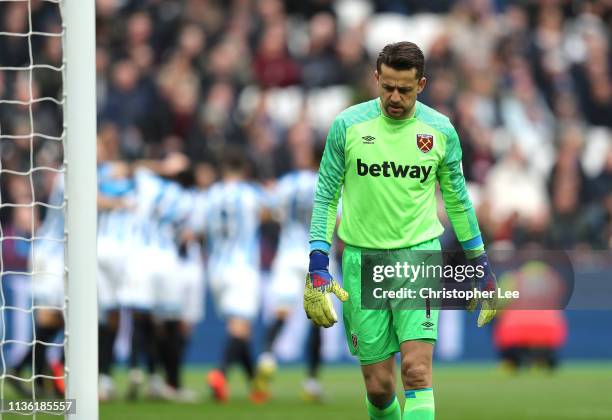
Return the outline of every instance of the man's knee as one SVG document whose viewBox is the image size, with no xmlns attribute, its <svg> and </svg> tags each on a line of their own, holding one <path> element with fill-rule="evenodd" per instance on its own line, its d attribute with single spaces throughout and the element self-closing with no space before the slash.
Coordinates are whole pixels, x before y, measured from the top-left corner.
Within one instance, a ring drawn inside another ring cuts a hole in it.
<svg viewBox="0 0 612 420">
<path fill-rule="evenodd" d="M 412 389 L 431 387 L 431 363 L 426 360 L 412 360 L 408 357 L 403 357 L 401 367 L 402 373 L 402 377 L 405 388 Z"/>
<path fill-rule="evenodd" d="M 389 402 L 394 394 L 395 390 L 395 385 L 393 376 L 385 372 L 375 373 L 365 375 L 365 385 L 369 401 L 376 406 L 383 406 Z"/>
<path fill-rule="evenodd" d="M 250 338 L 251 332 L 251 327 L 250 322 L 242 318 L 233 317 L 228 320 L 227 325 L 227 331 L 231 336 L 247 340 Z"/>
</svg>

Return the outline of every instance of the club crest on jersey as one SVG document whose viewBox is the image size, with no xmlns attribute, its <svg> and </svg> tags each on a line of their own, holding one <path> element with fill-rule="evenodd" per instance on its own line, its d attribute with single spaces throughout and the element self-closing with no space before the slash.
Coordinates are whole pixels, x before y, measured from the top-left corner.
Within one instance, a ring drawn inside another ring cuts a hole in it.
<svg viewBox="0 0 612 420">
<path fill-rule="evenodd" d="M 416 142 L 419 149 L 424 153 L 426 153 L 430 151 L 433 147 L 434 142 L 434 138 L 433 135 L 425 134 L 417 134 L 416 137 Z"/>
</svg>

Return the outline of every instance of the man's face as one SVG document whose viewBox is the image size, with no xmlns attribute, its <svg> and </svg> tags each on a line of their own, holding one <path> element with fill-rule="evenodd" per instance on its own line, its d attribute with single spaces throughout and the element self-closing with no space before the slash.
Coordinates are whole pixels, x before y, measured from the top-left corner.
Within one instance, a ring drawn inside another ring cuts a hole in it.
<svg viewBox="0 0 612 420">
<path fill-rule="evenodd" d="M 383 109 L 386 115 L 395 119 L 403 119 L 408 117 L 411 113 L 416 103 L 417 95 L 421 93 L 425 87 L 426 81 L 425 77 L 417 78 L 417 72 L 415 67 L 408 70 L 396 70 L 382 63 L 380 73 L 375 70 L 375 76 Z"/>
</svg>

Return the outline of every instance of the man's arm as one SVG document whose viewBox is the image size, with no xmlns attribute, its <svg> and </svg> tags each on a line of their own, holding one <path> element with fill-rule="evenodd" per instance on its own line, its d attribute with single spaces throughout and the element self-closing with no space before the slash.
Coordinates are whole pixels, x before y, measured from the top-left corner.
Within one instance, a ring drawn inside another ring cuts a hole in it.
<svg viewBox="0 0 612 420">
<path fill-rule="evenodd" d="M 140 168 L 145 168 L 161 176 L 174 176 L 189 168 L 190 162 L 189 158 L 185 155 L 179 152 L 174 152 L 169 154 L 163 159 L 157 160 L 145 159 L 137 160 L 131 164 L 131 171 L 134 172 Z"/>
<path fill-rule="evenodd" d="M 337 316 L 327 293 L 333 293 L 343 302 L 349 299 L 348 293 L 342 289 L 329 273 L 329 255 L 336 221 L 337 207 L 344 179 L 345 165 L 344 149 L 345 145 L 345 127 L 342 120 L 337 118 L 331 126 L 326 142 L 325 149 L 320 166 L 314 202 L 310 231 L 310 251 L 308 272 L 304 292 L 304 308 L 308 318 L 317 326 L 330 327 L 337 322 Z"/>
<path fill-rule="evenodd" d="M 438 168 L 437 176 L 446 210 L 454 231 L 467 256 L 471 258 L 484 252 L 484 247 L 474 208 L 468 194 L 461 164 L 462 153 L 458 135 L 452 127 L 447 134 L 446 152 L 443 160 Z"/>
<path fill-rule="evenodd" d="M 329 253 L 336 223 L 337 207 L 344 179 L 345 167 L 345 157 L 344 153 L 346 137 L 344 122 L 338 117 L 333 123 L 328 134 L 324 152 L 319 169 L 310 229 L 310 247 L 311 251 L 317 250 Z"/>
</svg>

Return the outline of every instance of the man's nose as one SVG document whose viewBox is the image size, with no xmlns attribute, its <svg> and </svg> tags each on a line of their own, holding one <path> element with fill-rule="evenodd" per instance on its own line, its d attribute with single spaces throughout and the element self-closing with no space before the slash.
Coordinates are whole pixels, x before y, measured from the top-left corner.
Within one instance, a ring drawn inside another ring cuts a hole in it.
<svg viewBox="0 0 612 420">
<path fill-rule="evenodd" d="M 395 103 L 397 103 L 401 101 L 401 97 L 397 89 L 394 89 L 391 95 L 390 100 Z"/>
</svg>

